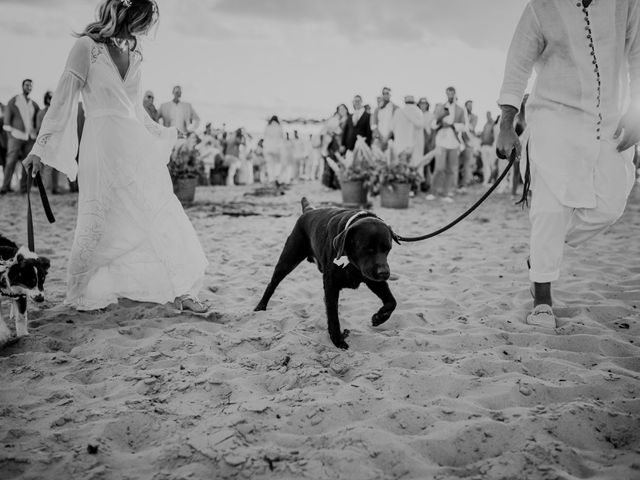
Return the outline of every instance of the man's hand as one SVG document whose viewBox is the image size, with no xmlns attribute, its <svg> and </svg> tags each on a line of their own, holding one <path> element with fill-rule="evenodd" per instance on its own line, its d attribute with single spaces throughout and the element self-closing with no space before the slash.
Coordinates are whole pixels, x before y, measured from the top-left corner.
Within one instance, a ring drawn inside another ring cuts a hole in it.
<svg viewBox="0 0 640 480">
<path fill-rule="evenodd" d="M 521 144 L 513 126 L 512 128 L 500 129 L 500 130 L 496 144 L 496 153 L 499 159 L 505 159 L 509 158 L 514 150 L 516 151 L 516 157 L 519 158 L 521 154 Z"/>
<path fill-rule="evenodd" d="M 501 105 L 501 111 L 500 128 L 498 138 L 496 142 L 496 153 L 499 159 L 505 159 L 509 158 L 515 149 L 517 159 L 521 154 L 521 143 L 515 131 L 515 117 L 518 112 L 516 108 L 510 105 Z"/>
<path fill-rule="evenodd" d="M 42 170 L 42 163 L 40 158 L 36 155 L 30 154 L 22 163 L 24 167 L 28 172 L 31 167 L 33 168 L 32 175 L 33 177 Z"/>
<path fill-rule="evenodd" d="M 619 140 L 617 148 L 618 152 L 622 152 L 635 145 L 640 141 L 640 108 L 636 107 L 630 107 L 624 115 L 623 115 L 613 136 L 614 140 Z"/>
</svg>

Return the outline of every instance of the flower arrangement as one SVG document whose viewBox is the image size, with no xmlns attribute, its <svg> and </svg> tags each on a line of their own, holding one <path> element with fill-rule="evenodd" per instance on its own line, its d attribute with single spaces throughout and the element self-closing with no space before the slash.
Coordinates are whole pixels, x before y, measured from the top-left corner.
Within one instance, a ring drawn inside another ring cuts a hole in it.
<svg viewBox="0 0 640 480">
<path fill-rule="evenodd" d="M 171 154 L 170 160 L 168 164 L 169 172 L 174 185 L 178 179 L 191 178 L 201 178 L 204 174 L 204 164 L 200 157 L 200 153 L 196 146 L 198 138 L 193 134 L 181 144 L 175 146 Z"/>
<path fill-rule="evenodd" d="M 366 190 L 370 190 L 371 182 L 375 175 L 376 168 L 376 164 L 383 159 L 375 154 L 369 146 L 365 142 L 364 138 L 359 137 L 356 143 L 354 150 L 351 155 L 344 157 L 338 153 L 335 154 L 336 160 L 330 158 L 326 159 L 330 166 L 335 172 L 341 184 L 345 182 L 363 182 L 363 186 Z"/>
<path fill-rule="evenodd" d="M 395 184 L 409 184 L 412 190 L 418 188 L 423 178 L 417 169 L 402 162 L 397 162 L 390 164 L 383 162 L 377 162 L 375 172 L 370 182 L 372 195 L 376 195 L 380 193 L 381 189 L 386 188 L 393 189 Z"/>
</svg>

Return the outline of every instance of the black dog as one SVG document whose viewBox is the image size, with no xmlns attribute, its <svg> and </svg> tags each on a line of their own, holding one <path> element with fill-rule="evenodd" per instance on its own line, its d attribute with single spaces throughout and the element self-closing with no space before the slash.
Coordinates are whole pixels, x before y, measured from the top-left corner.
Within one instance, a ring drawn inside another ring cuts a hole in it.
<svg viewBox="0 0 640 480">
<path fill-rule="evenodd" d="M 348 330 L 341 331 L 338 313 L 338 303 L 340 290 L 344 288 L 358 288 L 363 281 L 382 301 L 384 305 L 372 317 L 372 326 L 378 326 L 387 320 L 396 307 L 396 301 L 389 288 L 387 281 L 390 275 L 387 257 L 393 242 L 399 243 L 397 237 L 389 226 L 371 212 L 346 209 L 330 208 L 313 209 L 306 198 L 302 198 L 303 213 L 296 223 L 286 242 L 273 274 L 272 278 L 255 310 L 265 310 L 270 299 L 279 283 L 305 259 L 317 264 L 323 277 L 329 336 L 337 348 L 347 349 L 348 345 L 345 340 L 349 334 Z"/>
<path fill-rule="evenodd" d="M 27 295 L 34 300 L 40 302 L 44 301 L 44 283 L 50 264 L 49 260 L 34 253 L 25 247 L 19 247 L 13 242 L 0 234 L 0 307 L 2 298 L 9 298 L 11 302 L 10 318 L 15 318 L 16 333 L 17 337 L 28 335 L 27 321 Z M 0 309 L 0 345 L 6 342 L 10 336 L 10 331 L 2 319 L 2 314 Z"/>
</svg>

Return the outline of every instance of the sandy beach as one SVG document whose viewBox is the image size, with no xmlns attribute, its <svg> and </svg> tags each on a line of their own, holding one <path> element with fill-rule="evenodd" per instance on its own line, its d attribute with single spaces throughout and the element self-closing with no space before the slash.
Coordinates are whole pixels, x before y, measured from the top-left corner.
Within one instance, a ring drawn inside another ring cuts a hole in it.
<svg viewBox="0 0 640 480">
<path fill-rule="evenodd" d="M 186 208 L 211 262 L 201 296 L 213 304 L 214 313 L 206 318 L 176 312 L 172 306 L 123 301 L 100 312 L 80 313 L 63 306 L 67 258 L 75 225 L 76 195 L 50 196 L 57 222 L 49 226 L 36 199 L 36 250 L 51 259 L 45 304 L 29 304 L 30 335 L 0 349 L 0 478 L 5 479 L 417 479 L 639 479 L 640 471 L 640 188 L 636 186 L 622 220 L 578 251 L 568 249 L 555 297 L 560 326 L 555 332 L 523 323 L 531 303 L 525 259 L 528 251 L 528 215 L 508 195 L 496 195 L 455 229 L 427 242 L 394 246 L 389 258 L 395 280 L 389 283 L 399 305 L 387 324 L 374 329 L 369 321 L 380 302 L 367 288 L 342 292 L 340 306 L 342 326 L 351 330 L 349 351 L 336 350 L 327 335 L 321 278 L 315 266 L 305 262 L 283 281 L 265 312 L 253 312 L 299 211 L 303 194 L 317 206 L 340 202 L 340 193 L 305 182 L 278 196 L 252 194 L 257 187 L 199 187 L 195 205 Z M 409 210 L 381 209 L 376 198 L 372 209 L 403 236 L 426 233 L 455 217 L 482 193 L 477 187 L 451 204 L 413 199 Z M 0 198 L 0 233 L 20 242 L 26 241 L 26 198 L 14 194 Z"/>
</svg>

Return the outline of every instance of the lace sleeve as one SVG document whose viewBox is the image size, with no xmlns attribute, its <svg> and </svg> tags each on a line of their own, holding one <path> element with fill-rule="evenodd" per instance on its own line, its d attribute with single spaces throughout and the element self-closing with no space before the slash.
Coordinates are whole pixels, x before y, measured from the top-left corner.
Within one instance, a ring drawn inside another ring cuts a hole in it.
<svg viewBox="0 0 640 480">
<path fill-rule="evenodd" d="M 71 51 L 66 65 L 53 96 L 50 107 L 42 122 L 39 135 L 30 154 L 39 156 L 43 163 L 49 165 L 65 174 L 69 179 L 74 180 L 77 174 L 77 166 L 75 159 L 78 146 L 77 131 L 77 114 L 79 95 L 87 80 L 90 62 L 90 51 L 91 39 L 84 37 L 77 40 Z"/>
</svg>

